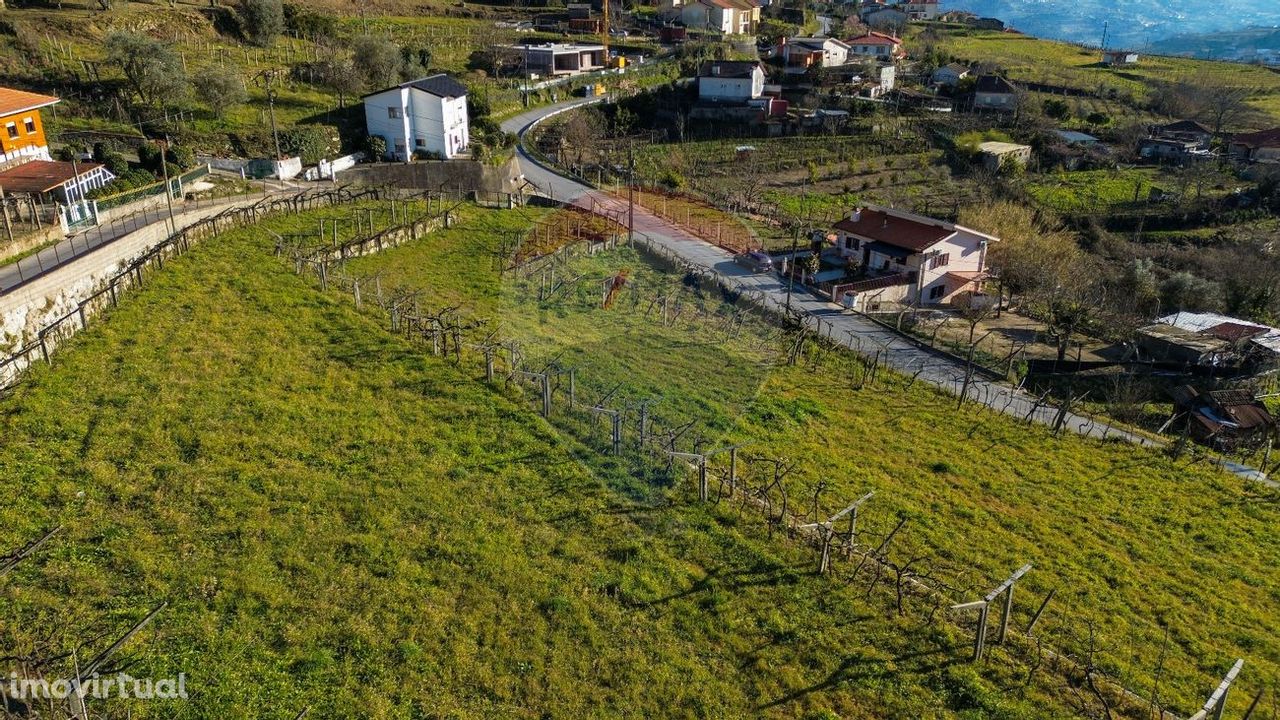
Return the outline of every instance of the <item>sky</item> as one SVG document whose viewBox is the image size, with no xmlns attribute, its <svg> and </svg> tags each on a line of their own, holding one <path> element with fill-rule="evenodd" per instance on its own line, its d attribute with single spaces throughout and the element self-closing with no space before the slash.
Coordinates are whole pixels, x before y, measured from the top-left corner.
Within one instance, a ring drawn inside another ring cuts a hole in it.
<svg viewBox="0 0 1280 720">
<path fill-rule="evenodd" d="M 997 17 L 1019 30 L 1036 36 L 1080 42 L 1095 46 L 1102 43 L 1104 23 L 1108 24 L 1108 47 L 1141 50 L 1150 42 L 1175 36 L 1236 30 L 1251 27 L 1280 27 L 1280 0 L 941 0 L 944 10 L 966 10 L 984 16 Z"/>
</svg>

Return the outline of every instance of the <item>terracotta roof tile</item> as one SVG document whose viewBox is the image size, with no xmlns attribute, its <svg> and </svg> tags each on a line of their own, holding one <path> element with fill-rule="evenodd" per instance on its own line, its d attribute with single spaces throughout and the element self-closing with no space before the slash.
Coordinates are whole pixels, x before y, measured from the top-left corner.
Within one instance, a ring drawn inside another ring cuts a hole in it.
<svg viewBox="0 0 1280 720">
<path fill-rule="evenodd" d="M 60 98 L 10 88 L 0 87 L 0 115 L 9 115 L 58 103 Z"/>
</svg>

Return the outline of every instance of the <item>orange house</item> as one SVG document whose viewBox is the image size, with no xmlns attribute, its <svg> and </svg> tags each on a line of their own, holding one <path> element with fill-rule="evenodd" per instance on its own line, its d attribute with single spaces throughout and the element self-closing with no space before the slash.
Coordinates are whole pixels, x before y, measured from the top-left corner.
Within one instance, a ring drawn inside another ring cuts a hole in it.
<svg viewBox="0 0 1280 720">
<path fill-rule="evenodd" d="M 47 140 L 45 134 L 40 109 L 59 103 L 59 98 L 8 88 L 0 87 L 0 165 L 9 166 L 32 160 L 50 160 Z"/>
</svg>

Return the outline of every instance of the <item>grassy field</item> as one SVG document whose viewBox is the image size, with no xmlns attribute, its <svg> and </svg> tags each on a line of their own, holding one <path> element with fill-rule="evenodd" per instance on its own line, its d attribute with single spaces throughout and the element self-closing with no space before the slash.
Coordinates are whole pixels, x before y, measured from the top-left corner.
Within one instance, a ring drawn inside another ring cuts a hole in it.
<svg viewBox="0 0 1280 720">
<path fill-rule="evenodd" d="M 119 654 L 136 678 L 186 673 L 190 702 L 113 702 L 94 711 L 138 718 L 293 718 L 304 708 L 322 718 L 607 717 L 1061 717 L 1046 673 L 1021 690 L 1021 670 L 998 650 L 982 669 L 962 664 L 963 638 L 917 611 L 899 618 L 886 598 L 811 575 L 812 553 L 773 537 L 732 508 L 691 505 L 683 488 L 672 495 L 533 416 L 514 389 L 486 388 L 471 369 L 422 356 L 340 295 L 322 293 L 273 255 L 269 229 L 286 234 L 311 231 L 317 212 L 227 234 L 170 263 L 144 288 L 60 351 L 54 367 L 37 369 L 0 408 L 0 467 L 22 484 L 0 511 L 0 547 L 15 548 L 56 522 L 66 531 L 0 584 L 5 609 L 0 641 L 7 654 L 47 657 L 78 648 L 82 661 L 163 599 L 170 606 Z M 385 281 L 429 284 L 435 299 L 501 289 L 476 256 L 494 247 L 495 231 L 519 225 L 513 213 L 475 210 L 458 227 L 387 257 Z M 594 378 L 662 351 L 671 370 L 718 366 L 734 372 L 733 392 L 740 400 L 761 386 L 767 353 L 734 351 L 728 362 L 717 346 L 687 344 L 687 332 L 639 333 L 633 346 L 604 329 L 576 334 L 586 352 L 609 350 Z M 688 375 L 691 402 L 707 395 L 699 374 Z M 656 387 L 673 388 L 658 366 L 645 366 Z M 45 667 L 49 674 L 67 673 L 68 658 Z M 540 323 L 536 313 L 518 321 L 530 331 Z M 563 332 L 579 323 L 567 314 L 557 321 Z M 345 218 L 345 208 L 318 214 Z"/>
<path fill-rule="evenodd" d="M 1252 125 L 1276 124 L 1280 118 L 1280 75 L 1260 66 L 1148 55 L 1143 55 L 1138 66 L 1120 69 L 1101 67 L 1099 51 L 1066 43 L 1039 39 L 1024 35 L 998 32 L 950 29 L 943 33 L 938 43 L 939 49 L 964 61 L 991 63 L 1004 69 L 1011 78 L 1064 86 L 1098 93 L 1104 97 L 1135 104 L 1145 100 L 1153 82 L 1193 81 L 1214 86 L 1246 87 L 1254 91 L 1250 103 L 1258 111 L 1246 120 Z"/>
<path fill-rule="evenodd" d="M 864 521 L 869 543 L 889 532 L 897 516 L 910 517 L 903 553 L 919 552 L 954 589 L 958 600 L 968 599 L 1026 561 L 1037 566 L 1024 585 L 1014 626 L 1023 625 L 1047 591 L 1058 592 L 1040 626 L 1048 643 L 1082 658 L 1088 648 L 1087 629 L 1096 631 L 1099 664 L 1145 695 L 1159 676 L 1160 696 L 1184 714 L 1194 708 L 1236 656 L 1247 658 L 1246 688 L 1269 686 L 1280 666 L 1280 650 L 1265 630 L 1280 609 L 1268 557 L 1279 549 L 1272 528 L 1280 516 L 1273 498 L 1199 463 L 1180 462 L 1121 443 L 1062 438 L 985 411 L 955 409 L 954 399 L 897 377 L 874 389 L 852 390 L 854 370 L 844 358 L 826 356 L 817 365 L 777 366 L 777 345 L 762 327 L 733 336 L 717 330 L 727 310 L 714 292 L 685 296 L 685 320 L 667 327 L 644 312 L 650 299 L 677 286 L 679 279 L 656 273 L 628 250 L 577 261 L 566 273 L 583 276 L 581 287 L 539 305 L 529 281 L 510 280 L 500 289 L 497 276 L 478 270 L 461 280 L 470 285 L 485 283 L 507 300 L 501 312 L 507 333 L 521 342 L 528 356 L 579 367 L 578 392 L 592 402 L 616 386 L 617 403 L 661 396 L 660 412 L 668 425 L 696 419 L 706 447 L 742 441 L 757 455 L 790 458 L 799 464 L 787 484 L 793 502 L 807 504 L 819 481 L 826 483 L 820 504 L 829 513 L 870 488 L 879 493 Z M 440 248 L 432 238 L 356 264 L 361 272 L 381 271 L 411 284 Z M 610 311 L 599 310 L 599 281 L 626 268 L 633 289 Z M 564 418 L 557 423 L 575 435 L 603 443 L 603 429 L 580 419 Z M 1068 690 L 1058 702 L 1071 703 L 1075 695 Z M 485 242 L 473 233 L 467 243 Z"/>
</svg>

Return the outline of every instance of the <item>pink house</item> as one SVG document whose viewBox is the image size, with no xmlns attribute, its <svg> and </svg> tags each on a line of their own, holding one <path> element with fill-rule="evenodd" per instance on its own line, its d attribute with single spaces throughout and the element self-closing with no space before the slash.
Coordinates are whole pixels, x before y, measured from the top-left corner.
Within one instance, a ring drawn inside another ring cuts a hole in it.
<svg viewBox="0 0 1280 720">
<path fill-rule="evenodd" d="M 836 250 L 865 276 L 864 280 L 837 286 L 832 290 L 835 301 L 868 306 L 884 303 L 917 306 L 968 302 L 971 296 L 981 293 L 983 283 L 987 278 L 987 249 L 998 238 L 958 225 L 906 212 L 874 206 L 856 208 L 833 226 Z"/>
</svg>

